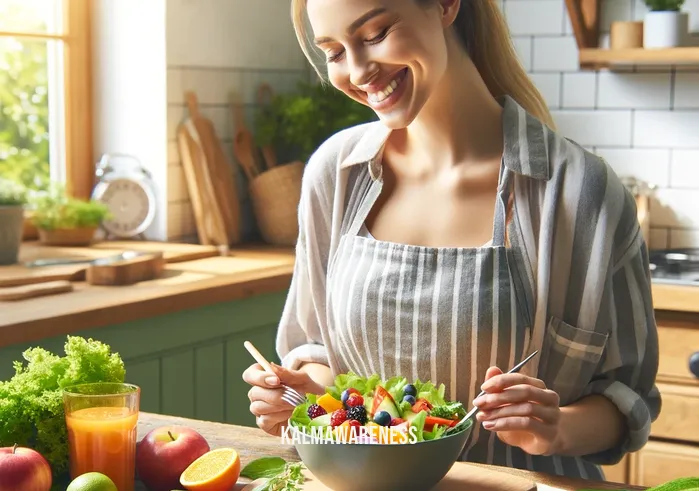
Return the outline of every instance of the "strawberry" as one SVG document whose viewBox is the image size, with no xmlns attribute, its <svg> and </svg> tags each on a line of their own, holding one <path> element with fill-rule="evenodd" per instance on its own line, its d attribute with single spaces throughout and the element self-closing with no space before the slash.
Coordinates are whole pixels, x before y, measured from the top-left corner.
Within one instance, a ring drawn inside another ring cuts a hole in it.
<svg viewBox="0 0 699 491">
<path fill-rule="evenodd" d="M 360 406 L 364 404 L 364 400 L 362 396 L 358 394 L 352 394 L 347 400 L 346 404 L 349 408 L 350 407 Z"/>
<path fill-rule="evenodd" d="M 331 415 L 330 423 L 332 427 L 336 427 L 340 425 L 347 420 L 347 411 L 344 409 L 339 409 L 334 411 Z"/>
<path fill-rule="evenodd" d="M 392 418 L 392 419 L 389 426 L 397 426 L 405 422 L 405 420 L 401 418 Z"/>
</svg>

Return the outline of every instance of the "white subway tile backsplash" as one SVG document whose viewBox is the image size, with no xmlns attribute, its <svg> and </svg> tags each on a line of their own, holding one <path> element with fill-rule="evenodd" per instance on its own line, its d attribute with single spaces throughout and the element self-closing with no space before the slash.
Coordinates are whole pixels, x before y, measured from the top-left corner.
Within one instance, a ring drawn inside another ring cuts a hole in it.
<svg viewBox="0 0 699 491">
<path fill-rule="evenodd" d="M 169 166 L 167 171 L 168 185 L 168 201 L 169 203 L 189 200 L 189 195 L 186 178 L 183 167 L 180 165 L 175 166 Z"/>
<path fill-rule="evenodd" d="M 632 176 L 660 187 L 666 187 L 669 185 L 670 163 L 670 150 L 664 149 L 637 149 L 607 148 L 596 147 L 596 153 L 607 161 L 617 174 L 621 176 Z"/>
<path fill-rule="evenodd" d="M 176 140 L 176 135 L 177 129 L 180 123 L 184 120 L 186 112 L 184 106 L 174 105 L 168 105 L 167 110 L 167 135 L 168 141 Z"/>
<path fill-rule="evenodd" d="M 677 73 L 675 77 L 675 91 L 674 95 L 673 108 L 678 109 L 695 108 L 699 108 L 699 73 Z M 696 15 L 699 16 L 699 11 Z"/>
<path fill-rule="evenodd" d="M 597 85 L 595 73 L 587 72 L 582 72 L 578 73 L 563 73 L 562 99 L 564 108 L 580 109 L 585 108 L 594 108 L 596 99 L 596 89 Z"/>
<path fill-rule="evenodd" d="M 670 109 L 671 92 L 670 87 L 671 78 L 669 73 L 625 73 L 619 74 L 607 72 L 599 73 L 598 98 L 597 107 L 601 109 L 617 109 L 621 108 L 632 109 Z"/>
<path fill-rule="evenodd" d="M 563 20 L 564 28 L 563 30 L 564 34 L 569 35 L 573 34 L 573 30 L 572 25 L 568 11 L 566 6 L 564 3 L 564 18 Z"/>
<path fill-rule="evenodd" d="M 195 92 L 200 104 L 227 104 L 229 101 L 229 93 L 233 90 L 240 90 L 242 76 L 240 72 L 220 69 L 205 69 L 187 68 L 183 70 L 182 82 L 184 90 L 190 90 Z"/>
<path fill-rule="evenodd" d="M 226 105 L 218 105 L 214 106 L 202 107 L 200 109 L 201 114 L 212 121 L 217 137 L 221 140 L 232 140 L 233 136 L 233 130 L 231 110 L 230 106 Z"/>
<path fill-rule="evenodd" d="M 699 0 L 685 0 L 684 4 L 682 7 L 682 11 L 689 13 L 689 31 L 694 33 L 699 32 Z"/>
<path fill-rule="evenodd" d="M 699 229 L 699 216 L 696 205 L 697 200 L 696 195 L 696 190 L 684 189 L 660 188 L 654 191 L 651 203 L 651 225 L 657 227 L 680 228 L 688 229 L 690 228 Z"/>
<path fill-rule="evenodd" d="M 548 106 L 553 109 L 560 107 L 561 93 L 561 75 L 557 73 L 532 73 L 530 77 L 544 98 Z"/>
<path fill-rule="evenodd" d="M 561 111 L 552 111 L 556 123 L 558 128 L 558 132 L 582 145 L 599 146 L 631 146 L 631 111 L 595 111 L 563 110 Z"/>
<path fill-rule="evenodd" d="M 699 243 L 699 229 L 671 229 L 668 248 L 695 248 Z"/>
<path fill-rule="evenodd" d="M 612 22 L 617 21 L 627 21 L 632 19 L 632 0 L 603 0 L 601 3 L 601 9 L 600 30 L 604 32 L 609 32 Z"/>
<path fill-rule="evenodd" d="M 577 71 L 579 67 L 577 42 L 576 42 L 574 36 L 561 36 L 559 37 L 535 37 L 533 49 L 533 71 L 543 71 L 566 72 Z"/>
<path fill-rule="evenodd" d="M 699 150 L 679 150 L 677 149 L 672 151 L 671 164 L 671 179 L 670 186 L 676 188 L 693 188 L 699 190 Z M 699 213 L 699 206 L 696 211 Z"/>
<path fill-rule="evenodd" d="M 175 68 L 168 68 L 167 73 L 167 102 L 170 104 L 179 104 L 184 102 L 182 86 L 182 70 Z"/>
<path fill-rule="evenodd" d="M 513 36 L 512 41 L 515 49 L 519 57 L 521 63 L 526 71 L 531 71 L 532 67 L 532 38 L 527 36 Z"/>
<path fill-rule="evenodd" d="M 505 2 L 505 14 L 512 34 L 517 35 L 526 35 L 563 34 L 563 28 L 562 19 L 564 2 L 561 0 L 517 0 Z"/>
<path fill-rule="evenodd" d="M 635 111 L 633 145 L 637 147 L 662 147 L 686 149 L 699 149 L 699 111 Z"/>
<path fill-rule="evenodd" d="M 167 234 L 168 238 L 173 239 L 179 238 L 196 234 L 197 230 L 194 214 L 191 203 L 187 201 L 176 203 L 168 203 L 168 230 Z"/>
</svg>

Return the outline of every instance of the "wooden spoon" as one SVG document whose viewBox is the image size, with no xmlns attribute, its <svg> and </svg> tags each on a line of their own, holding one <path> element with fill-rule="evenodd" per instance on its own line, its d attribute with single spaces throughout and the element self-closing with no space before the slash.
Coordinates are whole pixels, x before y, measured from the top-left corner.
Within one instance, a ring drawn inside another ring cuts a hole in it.
<svg viewBox="0 0 699 491">
<path fill-rule="evenodd" d="M 233 140 L 233 145 L 234 153 L 248 179 L 251 181 L 260 174 L 255 157 L 256 148 L 253 135 L 247 127 L 245 121 L 243 106 L 237 95 L 231 92 L 231 108 L 233 113 L 236 131 Z"/>
<path fill-rule="evenodd" d="M 273 99 L 274 95 L 272 88 L 266 83 L 261 83 L 258 89 L 257 98 L 257 102 L 260 107 L 264 107 L 270 105 Z M 261 149 L 267 168 L 270 169 L 277 165 L 277 158 L 275 150 L 272 146 L 263 146 Z"/>
</svg>

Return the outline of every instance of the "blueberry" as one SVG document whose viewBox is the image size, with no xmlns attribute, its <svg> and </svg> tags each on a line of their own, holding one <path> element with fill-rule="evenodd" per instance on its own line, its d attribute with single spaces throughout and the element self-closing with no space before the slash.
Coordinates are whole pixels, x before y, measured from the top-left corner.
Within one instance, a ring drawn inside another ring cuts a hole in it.
<svg viewBox="0 0 699 491">
<path fill-rule="evenodd" d="M 412 395 L 405 395 L 403 399 L 403 402 L 408 402 L 411 406 L 415 404 L 416 402 L 416 398 Z"/>
<path fill-rule="evenodd" d="M 417 391 L 415 386 L 411 384 L 409 384 L 404 387 L 403 393 L 404 391 L 404 395 L 410 395 L 414 397 L 418 396 L 417 395 Z"/>
<path fill-rule="evenodd" d="M 346 404 L 347 400 L 351 394 L 348 390 L 344 390 L 341 395 L 341 401 L 346 408 L 347 406 Z"/>
<path fill-rule="evenodd" d="M 389 426 L 391 422 L 392 418 L 390 414 L 386 411 L 379 411 L 374 417 L 374 422 L 382 426 Z"/>
</svg>

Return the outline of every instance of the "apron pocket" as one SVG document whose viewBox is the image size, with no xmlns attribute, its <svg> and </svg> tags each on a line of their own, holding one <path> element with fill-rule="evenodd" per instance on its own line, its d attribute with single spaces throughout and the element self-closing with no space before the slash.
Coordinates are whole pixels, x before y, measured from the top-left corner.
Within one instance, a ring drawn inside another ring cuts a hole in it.
<svg viewBox="0 0 699 491">
<path fill-rule="evenodd" d="M 556 391 L 560 398 L 560 405 L 564 406 L 576 401 L 580 397 L 594 375 L 607 343 L 608 335 L 603 333 L 581 329 L 573 326 L 555 317 L 551 317 L 548 325 L 546 339 L 544 343 L 545 356 L 542 379 L 550 389 Z"/>
</svg>

